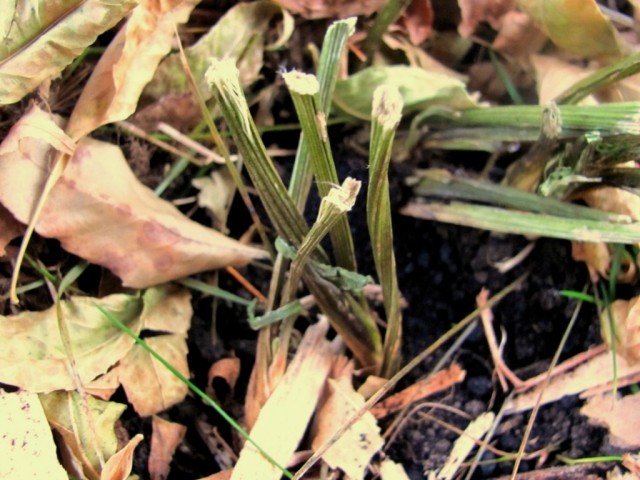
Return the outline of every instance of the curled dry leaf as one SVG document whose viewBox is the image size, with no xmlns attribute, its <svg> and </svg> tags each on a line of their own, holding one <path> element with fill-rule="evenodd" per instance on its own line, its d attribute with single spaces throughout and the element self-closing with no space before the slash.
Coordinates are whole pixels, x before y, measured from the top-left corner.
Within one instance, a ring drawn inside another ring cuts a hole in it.
<svg viewBox="0 0 640 480">
<path fill-rule="evenodd" d="M 221 396 L 220 393 L 215 391 L 215 386 L 213 383 L 214 380 L 219 379 L 223 380 L 226 384 L 232 395 L 235 388 L 235 386 L 240 374 L 241 363 L 239 358 L 234 356 L 227 358 L 222 358 L 211 365 L 208 372 L 208 382 L 207 393 L 219 399 L 224 399 L 224 396 Z"/>
<path fill-rule="evenodd" d="M 534 21 L 549 37 L 557 46 L 573 54 L 583 57 L 605 60 L 616 58 L 624 54 L 627 49 L 616 30 L 600 10 L 595 0 L 518 0 L 518 5 L 520 9 L 529 14 Z"/>
<path fill-rule="evenodd" d="M 185 435 L 187 427 L 183 425 L 165 420 L 160 417 L 154 416 L 152 419 L 152 425 L 151 448 L 148 461 L 148 469 L 151 480 L 162 480 L 168 478 L 170 470 L 170 464 L 176 449 L 181 442 Z"/>
<path fill-rule="evenodd" d="M 613 446 L 627 450 L 637 450 L 640 446 L 640 430 L 637 425 L 640 425 L 640 394 L 627 395 L 622 398 L 613 398 L 610 392 L 605 394 L 591 397 L 580 410 L 581 414 L 587 416 L 591 422 L 607 428 L 610 434 L 610 441 Z"/>
<path fill-rule="evenodd" d="M 298 14 L 308 19 L 331 18 L 344 18 L 352 16 L 367 16 L 371 15 L 381 8 L 387 2 L 384 0 L 275 0 L 275 2 L 293 13 Z"/>
<path fill-rule="evenodd" d="M 516 4 L 516 0 L 458 0 L 458 3 L 462 17 L 458 29 L 461 36 L 466 37 L 471 36 L 480 22 L 488 22 L 494 29 L 499 30 L 502 23 L 502 17 L 508 12 L 514 9 Z"/>
<path fill-rule="evenodd" d="M 584 200 L 589 206 L 605 211 L 627 215 L 636 221 L 640 220 L 640 196 L 615 187 L 602 186 L 581 192 L 578 198 Z M 577 261 L 582 261 L 586 263 L 592 278 L 595 282 L 599 275 L 605 278 L 609 276 L 613 256 L 612 249 L 608 244 L 600 243 L 594 243 L 572 242 L 572 256 Z M 617 281 L 623 283 L 631 283 L 635 281 L 637 269 L 634 260 L 624 254 L 621 259 L 621 263 Z"/>
<path fill-rule="evenodd" d="M 133 456 L 135 448 L 144 438 L 142 434 L 138 434 L 132 438 L 124 448 L 110 458 L 106 463 L 101 473 L 100 480 L 126 480 L 131 473 L 133 460 Z"/>
<path fill-rule="evenodd" d="M 134 177 L 121 151 L 117 146 L 87 138 L 80 142 L 66 170 L 53 189 L 36 228 L 38 234 L 59 239 L 65 249 L 93 263 L 107 267 L 122 279 L 125 286 L 140 288 L 162 283 L 200 271 L 234 265 L 242 265 L 255 258 L 265 258 L 265 252 L 246 246 L 215 231 L 190 220 L 169 203 L 158 198 Z M 27 223 L 47 176 L 49 143 L 31 131 L 26 131 L 20 127 L 38 117 L 39 122 L 56 126 L 52 118 L 43 118 L 46 114 L 34 107 L 11 130 L 0 147 L 0 201 L 22 223 Z"/>
<path fill-rule="evenodd" d="M 605 278 L 609 278 L 613 255 L 612 248 L 609 244 L 589 242 L 582 242 L 574 241 L 572 244 L 572 256 L 574 260 L 585 262 L 589 271 L 592 281 L 597 282 L 600 277 Z M 620 268 L 616 279 L 618 283 L 634 283 L 637 279 L 636 274 L 637 270 L 635 262 L 630 256 L 623 254 L 620 261 Z"/>
<path fill-rule="evenodd" d="M 191 11 L 200 0 L 146 0 L 136 7 L 127 22 L 112 41 L 96 66 L 73 110 L 66 131 L 76 141 L 102 125 L 125 119 L 135 111 L 142 90 L 151 79 L 161 59 L 170 52 L 176 24 L 186 22 Z"/>
<path fill-rule="evenodd" d="M 0 258 L 6 254 L 6 247 L 9 242 L 20 235 L 24 232 L 24 226 L 14 218 L 8 210 L 1 205 L 0 206 Z"/>
<path fill-rule="evenodd" d="M 62 457 L 65 461 L 65 466 L 68 471 L 79 470 L 78 476 L 94 480 L 99 478 L 101 465 L 98 455 L 94 448 L 97 440 L 97 447 L 102 458 L 108 459 L 116 453 L 118 442 L 114 429 L 114 425 L 126 408 L 124 404 L 99 400 L 88 395 L 87 399 L 91 420 L 84 409 L 84 404 L 79 394 L 75 392 L 57 392 L 39 396 L 48 422 L 61 438 L 60 445 L 64 453 Z"/>
<path fill-rule="evenodd" d="M 90 45 L 95 41 L 98 36 L 115 25 L 131 11 L 138 2 L 133 0 L 15 0 L 3 3 L 3 20 L 0 25 L 0 104 L 8 104 L 16 102 L 43 82 L 55 77 Z"/>
<path fill-rule="evenodd" d="M 627 360 L 630 364 L 640 364 L 640 297 L 635 297 L 628 301 L 624 300 L 617 300 L 612 303 L 600 313 L 601 334 L 605 342 L 621 356 Z M 615 344 L 612 344 L 612 339 L 615 339 Z M 609 311 L 611 315 L 611 319 L 609 319 Z M 611 334 L 613 329 L 613 338 Z"/>
</svg>

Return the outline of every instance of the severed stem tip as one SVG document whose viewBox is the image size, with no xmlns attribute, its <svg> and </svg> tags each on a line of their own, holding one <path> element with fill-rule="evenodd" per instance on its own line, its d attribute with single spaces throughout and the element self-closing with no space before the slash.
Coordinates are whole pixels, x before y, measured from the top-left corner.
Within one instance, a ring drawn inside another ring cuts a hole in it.
<svg viewBox="0 0 640 480">
<path fill-rule="evenodd" d="M 395 128 L 399 123 L 401 118 L 403 105 L 403 99 L 398 88 L 391 85 L 381 85 L 375 90 L 373 95 L 372 110 L 373 117 L 381 124 L 383 128 L 388 129 Z"/>
</svg>

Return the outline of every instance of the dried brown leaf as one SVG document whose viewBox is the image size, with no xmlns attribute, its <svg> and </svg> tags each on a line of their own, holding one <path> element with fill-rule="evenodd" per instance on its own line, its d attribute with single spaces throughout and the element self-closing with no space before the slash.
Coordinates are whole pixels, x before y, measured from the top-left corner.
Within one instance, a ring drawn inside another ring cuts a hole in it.
<svg viewBox="0 0 640 480">
<path fill-rule="evenodd" d="M 593 72 L 593 70 L 570 63 L 556 56 L 546 55 L 533 55 L 531 58 L 532 64 L 535 71 L 539 101 L 540 105 L 546 105 L 576 83 L 584 78 Z M 592 104 L 597 103 L 592 96 L 588 96 L 579 103 L 582 104 Z"/>
<path fill-rule="evenodd" d="M 405 29 L 412 44 L 416 46 L 427 40 L 431 36 L 434 17 L 433 8 L 430 0 L 413 0 L 406 9 L 399 20 L 399 24 Z"/>
<path fill-rule="evenodd" d="M 188 390 L 187 386 L 140 345 L 135 345 L 120 362 L 105 375 L 89 385 L 87 390 L 108 393 L 110 386 L 122 384 L 128 399 L 138 414 L 142 416 L 154 415 L 182 401 Z M 186 338 L 192 315 L 192 310 L 189 293 L 186 289 L 172 285 L 164 285 L 146 291 L 143 297 L 144 306 L 140 316 L 144 328 L 157 332 L 164 331 L 170 334 L 149 337 L 146 341 L 147 345 L 162 357 L 184 376 L 189 378 Z"/>
<path fill-rule="evenodd" d="M 515 8 L 516 4 L 516 0 L 458 0 L 458 4 L 461 12 L 461 21 L 457 28 L 461 36 L 466 37 L 471 36 L 480 22 L 488 22 L 494 29 L 499 30 L 502 23 L 502 19 L 505 14 Z"/>
<path fill-rule="evenodd" d="M 79 394 L 75 392 L 54 392 L 39 396 L 49 424 L 58 432 L 70 463 L 81 468 L 84 476 L 91 479 L 98 479 L 100 475 L 100 461 L 97 454 L 94 450 L 94 441 L 97 437 L 100 454 L 107 459 L 114 455 L 117 449 L 117 440 L 114 430 L 115 423 L 127 407 L 123 404 L 102 401 L 91 397 L 87 397 L 91 419 L 89 419 Z"/>
<path fill-rule="evenodd" d="M 337 355 L 337 347 L 329 342 L 325 337 L 329 327 L 328 321 L 324 319 L 307 330 L 299 347 L 285 374 L 261 410 L 257 420 L 251 431 L 251 437 L 259 445 L 263 445 L 268 453 L 279 463 L 284 464 L 289 461 L 305 432 L 318 401 L 330 369 Z M 242 450 L 232 475 L 233 480 L 277 479 L 281 478 L 281 471 L 261 455 L 248 441 Z"/>
<path fill-rule="evenodd" d="M 0 25 L 0 104 L 8 104 L 16 102 L 29 92 L 35 89 L 42 83 L 55 77 L 90 45 L 95 41 L 98 36 L 118 23 L 137 4 L 135 0 L 16 0 L 3 3 L 2 21 Z"/>
<path fill-rule="evenodd" d="M 631 364 L 635 365 L 640 364 L 640 297 L 634 297 L 630 300 L 616 300 L 600 313 L 601 333 L 604 341 L 608 345 L 627 361 Z M 611 320 L 613 324 L 613 338 L 615 338 L 615 343 L 612 342 L 611 327 L 609 316 L 609 312 L 611 315 Z"/>
<path fill-rule="evenodd" d="M 499 30 L 497 35 L 492 43 L 492 47 L 498 51 L 516 58 L 522 59 L 527 58 L 531 54 L 540 51 L 547 41 L 546 35 L 536 27 L 529 16 L 522 12 L 513 10 L 507 12 L 501 17 Z"/>
<path fill-rule="evenodd" d="M 148 469 L 151 480 L 163 480 L 168 478 L 170 470 L 170 464 L 176 449 L 184 437 L 187 427 L 178 423 L 171 422 L 156 416 L 152 417 L 152 426 L 151 447 L 148 462 Z"/>
<path fill-rule="evenodd" d="M 69 371 L 67 354 L 61 339 L 55 307 L 39 312 L 28 311 L 12 316 L 0 317 L 0 338 L 4 346 L 0 351 L 0 382 L 21 387 L 33 392 L 50 392 L 56 390 L 74 390 L 76 385 Z M 142 323 L 140 319 L 141 301 L 136 297 L 121 294 L 97 299 L 82 297 L 73 297 L 68 301 L 59 302 L 62 315 L 69 328 L 70 341 L 81 380 L 86 383 L 103 374 L 130 351 L 134 343 L 133 339 L 118 329 L 98 310 L 97 305 L 113 313 L 129 328 L 138 335 Z"/>
<path fill-rule="evenodd" d="M 216 397 L 221 398 L 213 390 L 212 382 L 216 379 L 222 379 L 228 386 L 232 395 L 235 388 L 236 383 L 239 377 L 241 364 L 239 358 L 232 356 L 232 357 L 220 359 L 211 365 L 208 372 L 208 386 L 210 386 L 211 393 Z"/>
<path fill-rule="evenodd" d="M 169 203 L 158 198 L 135 178 L 117 146 L 87 138 L 80 143 L 62 177 L 54 187 L 35 230 L 42 235 L 59 239 L 65 249 L 93 263 L 107 267 L 120 277 L 126 286 L 141 288 L 179 278 L 198 271 L 245 264 L 252 259 L 266 257 L 264 252 L 244 245 L 188 219 Z M 49 144 L 34 132 L 21 128 L 36 116 L 41 120 L 43 113 L 34 108 L 11 130 L 0 147 L 0 203 L 4 204 L 18 220 L 27 223 L 47 175 Z"/>
<path fill-rule="evenodd" d="M 358 411 L 364 405 L 365 399 L 354 390 L 352 385 L 353 363 L 348 361 L 345 357 L 340 357 L 334 366 L 332 376 L 328 381 L 327 390 L 324 400 L 318 409 L 314 423 L 312 442 L 312 449 L 316 449 L 332 438 L 336 431 Z M 328 449 L 321 458 L 332 468 L 338 468 L 346 473 L 349 478 L 356 479 L 362 479 L 372 458 L 383 446 L 384 442 L 375 418 L 371 413 L 367 412 Z"/>
<path fill-rule="evenodd" d="M 591 358 L 572 370 L 552 378 L 547 388 L 543 382 L 534 388 L 516 396 L 505 407 L 505 413 L 510 414 L 531 409 L 537 402 L 542 390 L 541 405 L 561 399 L 565 396 L 579 394 L 599 386 L 609 384 L 614 377 L 612 352 L 606 351 Z M 617 356 L 616 360 L 617 366 L 617 377 L 619 385 L 628 377 L 636 376 L 640 371 L 640 365 L 627 362 L 623 357 Z"/>
<path fill-rule="evenodd" d="M 640 220 L 640 197 L 633 193 L 617 188 L 605 186 L 601 186 L 581 192 L 576 198 L 584 201 L 590 206 L 600 210 L 627 215 L 636 220 Z M 585 261 L 593 279 L 597 280 L 598 275 L 608 279 L 610 271 L 612 258 L 612 247 L 604 243 L 594 243 L 572 242 L 572 256 L 576 261 Z M 621 283 L 633 283 L 637 278 L 636 273 L 637 269 L 633 259 L 624 255 L 621 259 L 620 271 L 616 280 Z"/>
<path fill-rule="evenodd" d="M 534 21 L 549 37 L 556 45 L 575 55 L 582 57 L 598 59 L 605 61 L 622 56 L 628 49 L 609 20 L 600 10 L 595 0 L 518 0 L 518 7 L 531 16 Z"/>
<path fill-rule="evenodd" d="M 23 234 L 25 227 L 13 217 L 13 215 L 4 207 L 0 204 L 0 257 L 6 255 L 6 247 L 9 242 L 15 238 Z"/>
<path fill-rule="evenodd" d="M 640 401 L 640 394 L 627 395 L 621 398 L 614 398 L 610 393 L 591 397 L 580 410 L 581 414 L 587 416 L 591 422 L 609 429 L 611 445 L 627 450 L 637 450 L 640 446 Z"/>
<path fill-rule="evenodd" d="M 379 10 L 386 2 L 385 0 L 283 0 L 275 0 L 275 2 L 293 13 L 298 14 L 308 19 L 331 18 L 344 18 L 352 16 L 368 16 Z"/>
<path fill-rule="evenodd" d="M 138 434 L 130 440 L 124 448 L 110 458 L 106 463 L 100 477 L 100 480 L 126 480 L 129 476 L 131 472 L 133 463 L 133 456 L 135 448 L 144 438 L 142 434 Z"/>
<path fill-rule="evenodd" d="M 151 79 L 161 59 L 170 52 L 176 25 L 187 21 L 191 11 L 199 0 L 145 0 L 136 7 L 127 22 L 112 41 L 96 66 L 73 110 L 66 129 L 69 136 L 77 140 L 83 137 L 100 126 L 127 118 L 135 111 L 142 90 Z"/>
<path fill-rule="evenodd" d="M 129 401 L 140 416 L 149 416 L 160 412 L 184 400 L 189 388 L 177 377 L 142 348 L 137 346 L 119 363 L 117 375 L 127 395 Z M 148 338 L 146 343 L 185 377 L 189 378 L 189 370 L 186 357 L 188 351 L 186 340 L 179 335 L 164 335 L 156 337 Z"/>
<path fill-rule="evenodd" d="M 443 391 L 464 380 L 466 373 L 458 364 L 454 363 L 448 368 L 413 384 L 399 392 L 388 397 L 373 408 L 371 412 L 376 418 L 380 418 L 398 411 L 414 402 L 421 400 L 435 393 Z"/>
</svg>

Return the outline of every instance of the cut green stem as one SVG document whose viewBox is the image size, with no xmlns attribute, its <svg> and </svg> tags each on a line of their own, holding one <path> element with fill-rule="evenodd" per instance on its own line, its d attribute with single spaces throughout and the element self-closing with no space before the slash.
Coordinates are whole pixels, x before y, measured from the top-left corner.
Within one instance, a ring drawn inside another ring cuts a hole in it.
<svg viewBox="0 0 640 480">
<path fill-rule="evenodd" d="M 339 181 L 329 141 L 326 125 L 326 115 L 321 111 L 319 94 L 320 86 L 315 76 L 294 71 L 283 74 L 283 77 L 292 97 L 299 119 L 311 161 L 312 170 L 316 180 L 318 190 L 321 198 L 326 197 L 333 186 L 337 185 Z M 342 215 L 337 220 L 330 233 L 333 250 L 336 262 L 339 266 L 349 270 L 356 271 L 355 249 L 347 217 Z"/>
<path fill-rule="evenodd" d="M 367 195 L 367 220 L 376 270 L 382 287 L 387 326 L 383 349 L 383 357 L 382 376 L 389 377 L 394 374 L 400 363 L 402 333 L 402 318 L 400 306 L 400 293 L 397 280 L 393 241 L 389 188 L 388 171 L 395 132 L 401 118 L 403 103 L 400 93 L 396 87 L 383 85 L 374 92 L 372 111 L 372 123 L 370 151 L 369 185 Z"/>
</svg>

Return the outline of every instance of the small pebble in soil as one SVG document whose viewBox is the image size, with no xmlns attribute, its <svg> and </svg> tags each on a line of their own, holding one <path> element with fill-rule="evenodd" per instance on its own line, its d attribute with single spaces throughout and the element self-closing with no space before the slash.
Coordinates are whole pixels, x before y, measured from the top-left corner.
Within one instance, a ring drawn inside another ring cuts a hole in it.
<svg viewBox="0 0 640 480">
<path fill-rule="evenodd" d="M 486 404 L 482 401 L 477 399 L 473 399 L 465 403 L 464 407 L 464 411 L 466 412 L 474 418 L 480 415 L 486 411 Z"/>
<path fill-rule="evenodd" d="M 468 379 L 466 385 L 469 392 L 473 397 L 484 397 L 490 393 L 492 389 L 492 386 L 490 378 L 483 376 L 476 376 Z"/>
</svg>

